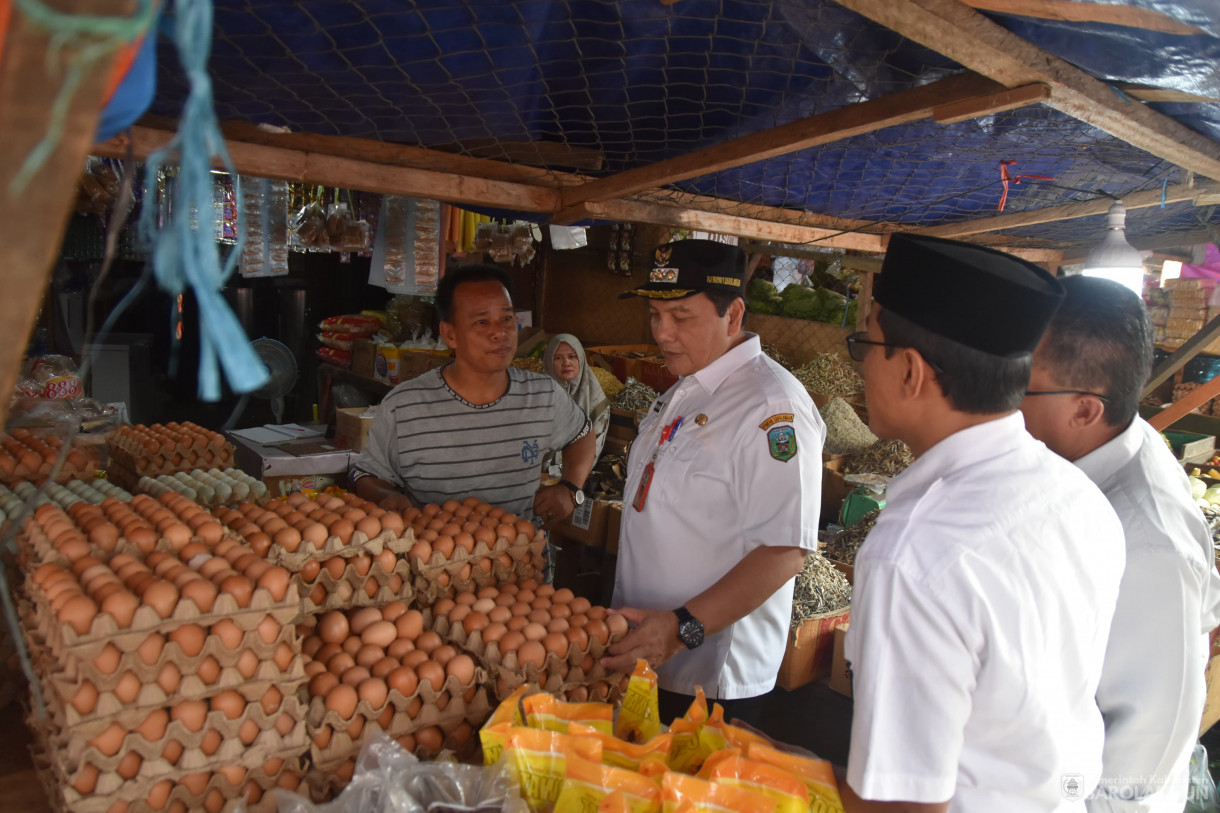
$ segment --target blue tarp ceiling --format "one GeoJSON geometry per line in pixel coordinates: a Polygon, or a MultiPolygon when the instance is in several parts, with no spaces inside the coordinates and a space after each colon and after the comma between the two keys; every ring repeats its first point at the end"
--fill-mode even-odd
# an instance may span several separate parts
{"type": "MultiPolygon", "coordinates": [[[[595,177],[647,164],[791,121],[897,92],[961,72],[961,66],[829,0],[684,0],[668,6],[656,0],[532,0],[301,2],[286,0],[216,0],[215,39],[211,64],[220,119],[279,125],[306,132],[355,136],[500,158],[496,146],[521,142],[577,148],[604,160],[595,177]]],[[[1001,195],[1000,161],[1016,161],[1010,172],[1054,178],[1010,186],[1006,213],[1187,182],[1185,171],[1055,110],[1034,106],[949,126],[921,121],[677,183],[672,191],[713,196],[732,203],[782,206],[837,217],[919,227],[994,215],[1001,195]]],[[[993,13],[994,22],[1108,83],[1131,82],[1220,98],[1220,21],[1215,0],[1141,0],[1127,4],[1153,10],[1200,29],[1200,34],[1168,34],[1097,23],[1064,23],[993,13]]],[[[154,113],[173,116],[180,110],[186,91],[171,48],[162,43],[154,113]]],[[[1214,141],[1220,141],[1220,103],[1176,103],[1151,106],[1214,141]]],[[[1200,219],[1220,224],[1220,215],[1168,207],[1142,211],[1141,228],[1164,231],[1198,230],[1200,219]]],[[[1076,244],[1092,240],[1095,230],[1076,220],[1069,229],[1012,231],[1009,235],[1031,245],[1076,244]]]]}

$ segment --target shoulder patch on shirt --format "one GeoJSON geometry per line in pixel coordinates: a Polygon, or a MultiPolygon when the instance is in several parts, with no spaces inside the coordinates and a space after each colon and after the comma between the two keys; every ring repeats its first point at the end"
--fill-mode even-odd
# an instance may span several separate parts
{"type": "Polygon", "coordinates": [[[771,416],[764,420],[758,427],[763,430],[768,430],[777,423],[790,423],[794,421],[794,415],[791,413],[780,413],[771,416]]]}
{"type": "Polygon", "coordinates": [[[796,456],[798,450],[794,427],[788,425],[770,427],[767,433],[769,451],[772,457],[781,462],[786,462],[796,456]]]}

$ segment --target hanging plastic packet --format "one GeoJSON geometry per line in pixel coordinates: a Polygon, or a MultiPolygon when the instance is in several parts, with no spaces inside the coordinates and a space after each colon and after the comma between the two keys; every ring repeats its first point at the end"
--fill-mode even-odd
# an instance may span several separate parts
{"type": "Polygon", "coordinates": [[[696,697],[684,716],[670,724],[670,732],[673,738],[669,761],[670,769],[690,774],[697,773],[705,760],[715,749],[708,749],[700,735],[708,716],[706,697],[701,687],[696,687],[696,697]]]}
{"type": "Polygon", "coordinates": [[[772,745],[771,741],[753,732],[740,727],[734,726],[724,721],[724,708],[718,704],[714,704],[711,712],[700,733],[700,737],[710,751],[715,751],[725,748],[738,748],[744,752],[751,744],[772,745]]]}
{"type": "Polygon", "coordinates": [[[782,769],[772,765],[743,758],[738,749],[731,749],[725,758],[716,760],[709,773],[709,779],[715,784],[731,786],[757,792],[769,797],[776,802],[776,813],[810,813],[810,797],[805,784],[801,779],[782,769]]]}
{"type": "Polygon", "coordinates": [[[522,702],[527,726],[562,733],[568,733],[569,724],[578,723],[607,735],[611,735],[613,724],[613,707],[606,703],[570,703],[562,701],[547,693],[538,693],[525,698],[522,702]]]}
{"type": "Polygon", "coordinates": [[[662,728],[659,711],[658,677],[645,660],[638,659],[625,691],[619,715],[614,727],[614,734],[621,739],[631,742],[639,743],[651,740],[661,732],[662,728]]]}
{"type": "Polygon", "coordinates": [[[747,749],[746,754],[749,759],[755,762],[773,765],[801,779],[805,784],[810,802],[809,810],[821,813],[842,813],[843,807],[832,765],[828,761],[781,752],[770,746],[759,744],[751,744],[747,749]]]}
{"type": "Polygon", "coordinates": [[[441,215],[439,202],[430,200],[416,200],[415,204],[413,253],[415,286],[419,294],[433,294],[437,291],[443,259],[443,247],[441,231],[441,215]]]}
{"type": "Polygon", "coordinates": [[[661,807],[660,788],[656,782],[631,771],[591,762],[571,755],[567,760],[563,787],[556,801],[556,811],[582,811],[593,810],[612,793],[621,793],[629,813],[658,813],[661,807]]]}
{"type": "Polygon", "coordinates": [[[244,278],[278,276],[287,273],[288,238],[287,227],[287,182],[241,175],[239,184],[241,191],[241,204],[246,230],[246,238],[241,254],[240,271],[244,278]]]}
{"type": "Polygon", "coordinates": [[[326,246],[329,242],[326,213],[319,199],[314,199],[304,205],[297,213],[293,219],[292,226],[293,231],[303,246],[308,247],[326,246]]]}
{"type": "Polygon", "coordinates": [[[577,736],[588,736],[598,739],[602,744],[603,753],[602,762],[607,765],[637,771],[646,760],[653,759],[668,767],[667,763],[674,736],[669,733],[659,734],[648,742],[636,744],[627,742],[614,736],[573,721],[568,728],[568,733],[577,736]]]}
{"type": "Polygon", "coordinates": [[[520,702],[529,685],[523,684],[513,691],[505,700],[501,702],[479,732],[485,765],[492,765],[499,761],[505,748],[508,730],[514,726],[524,726],[524,718],[520,706],[520,702]]]}
{"type": "Polygon", "coordinates": [[[594,739],[520,727],[508,728],[504,755],[520,786],[532,813],[551,813],[562,789],[569,756],[574,756],[596,763],[601,762],[601,744],[594,739]]]}
{"type": "Polygon", "coordinates": [[[777,803],[769,797],[754,791],[710,782],[675,772],[669,772],[663,776],[661,786],[663,813],[677,813],[681,810],[693,813],[776,813],[777,803]]]}

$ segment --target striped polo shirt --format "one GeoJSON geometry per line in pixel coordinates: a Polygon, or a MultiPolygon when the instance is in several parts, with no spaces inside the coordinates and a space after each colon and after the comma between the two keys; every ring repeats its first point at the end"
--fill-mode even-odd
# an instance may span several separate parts
{"type": "Polygon", "coordinates": [[[365,451],[351,472],[352,480],[371,475],[396,484],[417,506],[470,496],[531,520],[533,500],[540,483],[541,460],[549,452],[560,450],[589,431],[589,422],[583,410],[549,377],[510,366],[508,390],[498,401],[474,406],[451,389],[438,368],[397,386],[383,399],[370,430],[365,451]]]}

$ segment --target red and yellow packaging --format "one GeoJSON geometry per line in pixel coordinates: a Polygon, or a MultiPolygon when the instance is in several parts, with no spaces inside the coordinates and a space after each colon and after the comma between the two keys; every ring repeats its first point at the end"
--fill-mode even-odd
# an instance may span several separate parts
{"type": "Polygon", "coordinates": [[[498,762],[505,748],[507,735],[510,728],[524,725],[524,719],[520,707],[521,699],[529,686],[523,684],[513,691],[505,700],[501,702],[480,731],[480,740],[483,750],[484,764],[491,765],[498,762]]]}
{"type": "Polygon", "coordinates": [[[530,727],[567,734],[570,725],[576,723],[611,736],[613,729],[613,707],[606,703],[570,703],[562,701],[547,693],[539,693],[524,698],[522,702],[526,723],[530,727]]]}
{"type": "Polygon", "coordinates": [[[630,677],[619,714],[613,733],[620,739],[633,743],[641,743],[651,741],[662,732],[662,724],[659,711],[658,677],[645,660],[639,659],[630,677]]]}
{"type": "Polygon", "coordinates": [[[565,781],[556,803],[556,811],[591,811],[598,808],[605,799],[612,794],[621,794],[627,812],[632,813],[659,813],[661,808],[660,787],[655,781],[632,771],[586,761],[576,756],[568,756],[566,764],[565,781]]]}
{"type": "Polygon", "coordinates": [[[661,792],[663,813],[678,813],[685,810],[691,813],[775,813],[778,805],[772,798],[757,792],[727,785],[713,783],[671,771],[662,777],[661,792]]]}
{"type": "Polygon", "coordinates": [[[601,743],[595,739],[523,727],[513,727],[508,729],[504,754],[510,769],[514,772],[524,797],[532,813],[551,813],[563,787],[569,758],[576,757],[596,764],[601,762],[601,743]]]}
{"type": "MultiPolygon", "coordinates": [[[[804,782],[793,774],[772,765],[743,758],[737,749],[729,749],[729,756],[716,760],[710,771],[710,779],[714,784],[731,786],[757,792],[769,797],[776,802],[776,813],[807,813],[810,809],[810,798],[804,782]]],[[[709,759],[705,766],[705,770],[713,760],[709,759]]]]}
{"type": "Polygon", "coordinates": [[[579,723],[571,723],[567,733],[579,736],[587,736],[599,739],[602,744],[603,751],[602,762],[607,765],[638,772],[642,763],[650,757],[664,764],[669,758],[673,737],[670,733],[659,734],[650,741],[639,744],[633,744],[579,723]]]}
{"type": "Polygon", "coordinates": [[[831,764],[826,761],[785,753],[769,746],[755,744],[751,744],[746,753],[750,760],[775,766],[801,779],[805,784],[809,799],[809,813],[843,813],[843,806],[831,764]]]}

